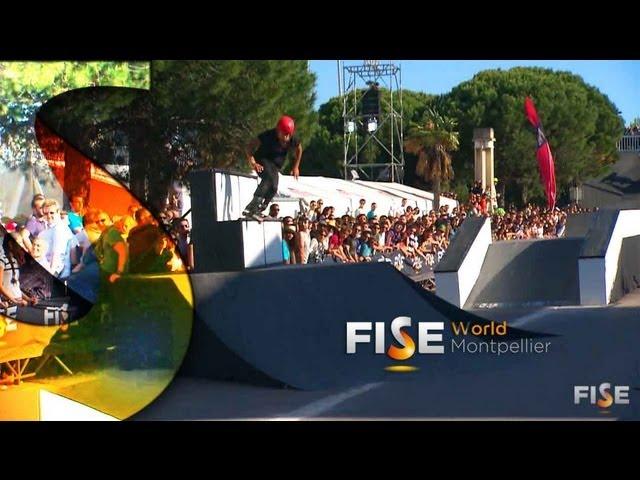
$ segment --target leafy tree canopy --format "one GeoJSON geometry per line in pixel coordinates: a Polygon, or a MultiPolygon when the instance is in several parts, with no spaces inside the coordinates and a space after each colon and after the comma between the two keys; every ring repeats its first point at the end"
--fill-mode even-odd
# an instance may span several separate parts
{"type": "Polygon", "coordinates": [[[148,62],[0,62],[0,140],[2,144],[0,151],[0,164],[10,168],[28,168],[32,162],[41,168],[37,161],[42,160],[35,138],[33,127],[36,112],[45,101],[65,91],[84,87],[103,85],[148,88],[149,84],[148,62]]]}
{"type": "Polygon", "coordinates": [[[543,197],[535,158],[536,138],[524,115],[523,106],[525,97],[529,95],[533,98],[554,156],[556,168],[556,179],[559,191],[566,190],[572,184],[598,175],[617,159],[616,144],[623,132],[623,121],[615,105],[596,88],[586,84],[581,77],[571,73],[534,67],[519,67],[508,70],[489,70],[478,73],[472,79],[457,86],[442,99],[443,111],[459,120],[460,150],[454,157],[454,171],[468,183],[473,179],[473,152],[472,137],[474,128],[493,127],[496,136],[495,155],[496,174],[501,184],[512,186],[506,193],[509,201],[523,202],[531,198],[543,197]]]}

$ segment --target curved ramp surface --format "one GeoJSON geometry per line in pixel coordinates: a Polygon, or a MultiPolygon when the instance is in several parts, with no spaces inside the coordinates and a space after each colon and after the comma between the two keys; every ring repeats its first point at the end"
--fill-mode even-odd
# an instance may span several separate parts
{"type": "Polygon", "coordinates": [[[578,259],[584,238],[565,238],[548,240],[530,240],[495,242],[488,249],[479,277],[466,302],[465,308],[482,308],[520,306],[575,305],[580,304],[578,269],[578,259]]]}
{"type": "MultiPolygon", "coordinates": [[[[277,267],[240,272],[194,274],[192,278],[196,301],[195,321],[191,345],[181,371],[182,375],[293,386],[300,389],[311,390],[358,384],[383,379],[397,374],[386,372],[385,368],[397,364],[410,365],[423,371],[492,368],[497,359],[489,358],[482,360],[447,350],[452,336],[451,321],[487,325],[487,320],[456,308],[417,286],[388,264],[382,263],[365,264],[277,267]],[[443,323],[442,340],[446,354],[416,354],[406,361],[395,361],[386,355],[375,353],[374,322],[384,323],[385,349],[391,344],[390,322],[400,315],[412,318],[412,325],[406,330],[417,343],[419,322],[439,322],[443,323]],[[355,354],[346,354],[346,322],[373,322],[371,331],[361,331],[357,334],[370,335],[371,343],[359,343],[355,354]]],[[[510,330],[507,338],[526,336],[526,332],[510,330]]]]}
{"type": "MultiPolygon", "coordinates": [[[[172,383],[160,398],[137,416],[138,420],[252,419],[309,418],[361,420],[368,419],[538,419],[594,419],[599,420],[640,419],[640,353],[637,347],[640,336],[640,290],[627,296],[624,308],[613,306],[590,308],[547,308],[534,313],[511,310],[494,310],[491,315],[512,325],[556,335],[540,341],[552,342],[548,353],[528,356],[520,362],[499,362],[494,368],[456,374],[441,368],[426,368],[418,372],[397,375],[389,381],[379,382],[366,386],[308,392],[260,387],[181,376],[172,383]],[[576,405],[573,390],[578,384],[597,387],[604,382],[629,388],[630,403],[599,407],[584,398],[576,405]]],[[[481,361],[482,355],[471,355],[471,361],[481,361]]]]}

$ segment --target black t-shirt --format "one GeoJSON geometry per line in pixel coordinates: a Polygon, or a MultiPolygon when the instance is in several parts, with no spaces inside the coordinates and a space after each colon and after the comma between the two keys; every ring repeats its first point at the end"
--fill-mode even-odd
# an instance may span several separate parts
{"type": "Polygon", "coordinates": [[[274,163],[278,168],[282,168],[286,159],[288,152],[295,149],[299,143],[298,137],[292,136],[287,145],[283,147],[278,139],[276,129],[274,128],[261,133],[258,137],[260,141],[260,146],[253,156],[258,163],[262,164],[265,160],[274,163]]]}

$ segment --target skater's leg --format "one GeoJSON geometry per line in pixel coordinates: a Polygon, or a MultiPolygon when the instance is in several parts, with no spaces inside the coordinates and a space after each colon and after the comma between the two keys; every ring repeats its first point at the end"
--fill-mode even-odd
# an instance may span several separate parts
{"type": "Polygon", "coordinates": [[[277,193],[278,189],[279,175],[279,171],[277,167],[273,163],[269,162],[265,162],[265,168],[263,172],[264,178],[269,180],[264,191],[263,200],[262,204],[260,206],[260,212],[264,211],[268,206],[277,193]]]}
{"type": "Polygon", "coordinates": [[[270,181],[271,183],[270,177],[265,173],[267,169],[265,167],[262,172],[259,173],[261,180],[254,193],[253,199],[251,201],[245,208],[243,212],[244,215],[251,215],[260,211],[266,195],[270,192],[271,188],[270,181]]]}
{"type": "MultiPolygon", "coordinates": [[[[257,196],[261,198],[265,198],[269,195],[273,188],[273,176],[272,169],[276,167],[270,162],[265,161],[263,165],[264,169],[259,175],[261,179],[260,183],[255,191],[254,196],[257,196]]],[[[277,175],[276,178],[276,183],[277,181],[277,175]]]]}
{"type": "Polygon", "coordinates": [[[253,198],[243,211],[243,215],[248,216],[256,213],[260,211],[260,208],[263,203],[264,198],[258,195],[258,190],[256,190],[253,198]]]}

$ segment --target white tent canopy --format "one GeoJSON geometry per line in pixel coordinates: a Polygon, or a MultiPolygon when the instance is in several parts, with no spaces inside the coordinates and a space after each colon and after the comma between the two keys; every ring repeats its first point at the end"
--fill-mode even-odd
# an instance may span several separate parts
{"type": "MultiPolygon", "coordinates": [[[[405,197],[408,201],[406,205],[419,208],[423,214],[429,212],[433,207],[433,193],[397,183],[365,181],[349,181],[341,179],[322,177],[300,177],[297,181],[292,176],[280,175],[278,196],[273,200],[277,204],[282,196],[298,200],[302,198],[307,201],[322,199],[325,206],[334,206],[337,217],[347,213],[352,214],[359,205],[359,199],[366,199],[365,209],[369,210],[372,203],[377,203],[377,216],[388,215],[391,210],[398,208],[405,197]]],[[[299,210],[298,203],[280,203],[281,215],[295,215],[299,210]]],[[[449,205],[450,209],[458,205],[456,200],[441,196],[440,205],[449,205]]]]}
{"type": "MultiPolygon", "coordinates": [[[[389,215],[390,211],[396,211],[401,205],[402,199],[407,199],[407,206],[418,207],[422,214],[428,213],[433,207],[433,193],[396,183],[365,181],[349,181],[340,179],[316,176],[302,176],[297,179],[288,175],[280,175],[278,193],[271,203],[277,203],[280,207],[279,217],[297,216],[301,210],[301,204],[305,204],[306,209],[311,201],[322,199],[324,207],[335,207],[334,216],[353,215],[361,198],[366,201],[365,208],[368,212],[373,202],[377,204],[376,212],[378,216],[389,215]]],[[[241,215],[242,210],[251,200],[259,179],[254,175],[241,174],[215,169],[213,185],[217,202],[217,218],[222,221],[237,220],[241,215]]],[[[189,198],[185,188],[183,192],[183,205],[198,204],[198,198],[189,198]]],[[[446,197],[441,197],[441,205],[449,205],[451,209],[457,205],[457,201],[446,197]]]]}

